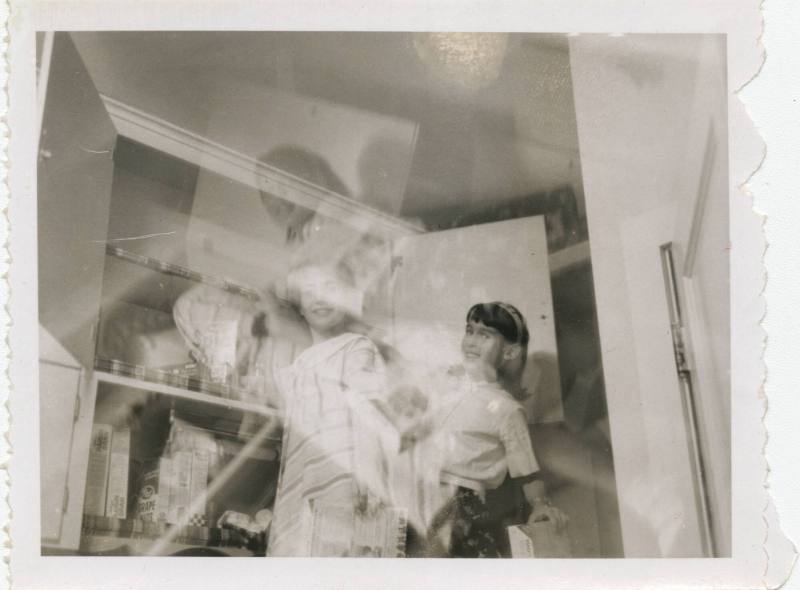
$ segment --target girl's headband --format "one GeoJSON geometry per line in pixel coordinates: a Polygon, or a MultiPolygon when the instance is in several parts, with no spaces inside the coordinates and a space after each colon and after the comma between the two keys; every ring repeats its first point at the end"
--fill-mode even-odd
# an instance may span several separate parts
{"type": "Polygon", "coordinates": [[[523,329],[525,326],[525,322],[520,312],[512,305],[498,301],[492,303],[507,312],[514,322],[517,332],[516,344],[522,343],[523,329]]]}

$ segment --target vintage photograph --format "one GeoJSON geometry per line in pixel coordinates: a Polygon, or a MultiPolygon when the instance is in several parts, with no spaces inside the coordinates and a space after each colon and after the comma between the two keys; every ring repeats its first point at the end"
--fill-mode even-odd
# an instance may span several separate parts
{"type": "Polygon", "coordinates": [[[723,558],[732,557],[731,343],[727,36],[720,34],[596,34],[436,32],[42,30],[36,33],[38,366],[40,554],[44,556],[196,556],[462,558],[723,558]]]}

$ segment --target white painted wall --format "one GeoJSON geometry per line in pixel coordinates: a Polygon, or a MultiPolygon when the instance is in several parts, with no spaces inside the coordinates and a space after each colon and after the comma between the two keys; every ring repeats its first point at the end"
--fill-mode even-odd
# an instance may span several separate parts
{"type": "MultiPolygon", "coordinates": [[[[714,104],[698,105],[694,98],[698,87],[719,82],[719,76],[706,79],[714,67],[703,50],[703,39],[692,36],[583,36],[570,38],[571,63],[604,370],[624,545],[626,556],[700,556],[702,547],[695,503],[682,405],[672,355],[668,317],[658,247],[676,235],[676,216],[685,205],[687,186],[697,186],[686,166],[686,151],[694,129],[714,104]]],[[[724,100],[715,106],[724,110],[724,100]]]]}

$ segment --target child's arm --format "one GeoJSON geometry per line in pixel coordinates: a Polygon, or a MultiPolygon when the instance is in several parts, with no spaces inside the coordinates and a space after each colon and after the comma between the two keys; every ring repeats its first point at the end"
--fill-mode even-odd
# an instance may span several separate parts
{"type": "Polygon", "coordinates": [[[388,427],[394,430],[399,440],[400,450],[407,448],[416,440],[425,436],[427,423],[419,419],[428,405],[423,394],[414,386],[406,384],[398,385],[390,382],[388,371],[380,356],[379,352],[374,345],[364,346],[363,344],[348,354],[347,363],[347,384],[359,390],[360,395],[369,405],[376,418],[376,427],[380,429],[388,427]]]}
{"type": "Polygon", "coordinates": [[[352,350],[348,351],[343,374],[343,382],[347,388],[356,390],[359,398],[368,403],[372,410],[378,413],[373,415],[378,417],[378,422],[384,426],[388,423],[393,425],[392,414],[386,400],[386,393],[387,385],[384,365],[376,348],[365,339],[352,350]]]}
{"type": "Polygon", "coordinates": [[[350,399],[353,416],[353,430],[358,508],[364,510],[390,500],[390,492],[384,468],[389,455],[393,454],[400,447],[400,437],[386,402],[387,386],[385,368],[382,358],[372,342],[365,338],[355,342],[345,353],[341,383],[350,399]]]}
{"type": "Polygon", "coordinates": [[[544,484],[540,477],[539,465],[536,460],[524,411],[521,408],[511,414],[501,430],[501,436],[506,452],[506,458],[510,476],[517,481],[521,483],[526,500],[532,509],[528,522],[531,523],[550,519],[559,530],[565,525],[568,519],[562,511],[549,505],[544,484]]]}

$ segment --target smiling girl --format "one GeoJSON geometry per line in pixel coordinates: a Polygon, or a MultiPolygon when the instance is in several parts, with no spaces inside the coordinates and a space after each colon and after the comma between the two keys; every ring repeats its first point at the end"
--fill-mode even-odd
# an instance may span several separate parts
{"type": "Polygon", "coordinates": [[[516,398],[527,353],[529,334],[524,318],[515,306],[501,302],[475,304],[467,313],[465,331],[462,341],[463,373],[454,377],[436,427],[440,460],[440,506],[430,525],[428,541],[433,554],[461,557],[499,557],[500,527],[490,521],[484,501],[486,490],[498,488],[508,474],[519,482],[532,509],[529,522],[550,519],[560,528],[567,519],[561,511],[549,505],[543,484],[537,475],[539,467],[533,451],[524,409],[516,398]]]}
{"type": "MultiPolygon", "coordinates": [[[[379,505],[388,495],[385,473],[387,472],[384,433],[391,431],[389,423],[380,409],[386,389],[383,360],[373,341],[351,329],[360,312],[360,298],[348,269],[342,265],[310,264],[292,270],[287,281],[290,299],[298,308],[310,331],[312,343],[279,377],[279,388],[283,403],[284,425],[282,460],[268,550],[271,556],[309,556],[314,554],[311,526],[315,505],[335,505],[360,510],[379,505]]],[[[324,554],[346,555],[349,548],[328,546],[324,554]]]]}

